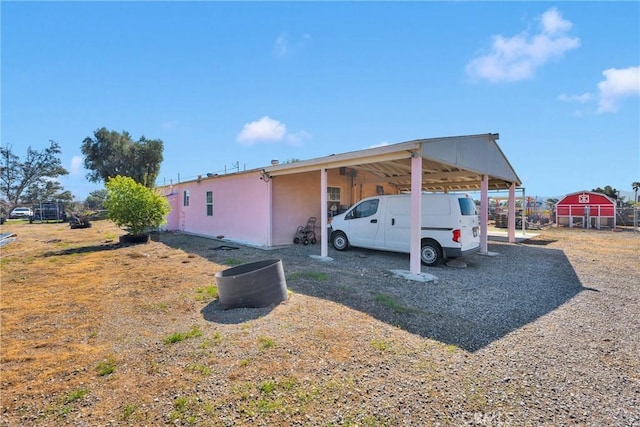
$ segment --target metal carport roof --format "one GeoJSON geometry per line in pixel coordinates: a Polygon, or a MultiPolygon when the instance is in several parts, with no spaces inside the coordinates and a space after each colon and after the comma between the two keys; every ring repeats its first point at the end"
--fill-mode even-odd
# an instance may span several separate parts
{"type": "Polygon", "coordinates": [[[411,158],[418,153],[422,155],[422,190],[427,191],[459,191],[480,189],[483,175],[489,176],[489,189],[508,189],[513,182],[517,186],[521,185],[521,181],[497,144],[498,134],[489,134],[422,139],[338,154],[334,154],[323,157],[267,167],[263,170],[271,176],[275,176],[342,167],[349,167],[367,174],[356,176],[354,183],[364,183],[381,182],[388,183],[403,191],[409,191],[411,183],[411,158]]]}
{"type": "MultiPolygon", "coordinates": [[[[321,188],[326,188],[326,171],[333,168],[348,167],[364,173],[355,175],[354,183],[375,182],[391,184],[401,191],[410,191],[412,195],[410,273],[420,273],[420,203],[413,200],[419,200],[419,191],[448,191],[481,190],[481,196],[481,252],[487,252],[487,190],[492,189],[510,189],[509,213],[509,241],[515,240],[515,203],[513,203],[513,192],[516,186],[521,186],[521,181],[495,141],[499,139],[498,133],[422,139],[327,156],[303,161],[274,165],[264,168],[263,172],[269,176],[275,176],[315,171],[321,171],[321,188]],[[422,175],[417,179],[416,174],[422,175]]],[[[327,230],[321,227],[321,257],[327,257],[327,240],[324,234],[327,230]]],[[[322,210],[321,224],[327,223],[326,211],[322,210]]],[[[320,192],[321,203],[326,203],[326,192],[320,192]]]]}

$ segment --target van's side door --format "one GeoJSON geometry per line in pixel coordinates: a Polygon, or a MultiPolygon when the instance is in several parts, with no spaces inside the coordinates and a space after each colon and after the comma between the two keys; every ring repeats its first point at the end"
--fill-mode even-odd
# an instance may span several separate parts
{"type": "Polygon", "coordinates": [[[410,231],[411,224],[410,199],[407,197],[390,197],[387,201],[387,214],[384,220],[384,230],[385,248],[392,251],[408,252],[410,247],[410,231]]]}
{"type": "Polygon", "coordinates": [[[373,248],[379,228],[380,208],[380,199],[368,199],[358,204],[345,216],[345,220],[349,225],[347,238],[352,246],[361,247],[373,248]]]}

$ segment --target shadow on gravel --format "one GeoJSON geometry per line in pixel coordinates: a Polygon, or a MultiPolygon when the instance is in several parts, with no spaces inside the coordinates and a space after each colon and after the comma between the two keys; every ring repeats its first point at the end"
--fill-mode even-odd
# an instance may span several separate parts
{"type": "Polygon", "coordinates": [[[266,316],[274,307],[256,308],[242,308],[228,309],[226,310],[221,307],[218,300],[216,299],[201,309],[201,313],[204,319],[208,321],[223,324],[238,324],[266,316]]]}
{"type": "MultiPolygon", "coordinates": [[[[311,259],[310,254],[319,255],[319,245],[301,246],[267,250],[239,246],[233,253],[234,259],[249,262],[269,258],[282,258],[288,288],[296,293],[328,300],[365,313],[388,324],[402,328],[408,332],[474,352],[553,311],[581,292],[590,289],[584,288],[569,261],[562,250],[536,245],[514,244],[496,242],[489,244],[489,251],[499,253],[496,257],[476,255],[465,258],[468,268],[422,267],[422,271],[435,275],[439,280],[435,283],[424,283],[399,278],[390,273],[391,268],[409,270],[409,255],[384,252],[354,249],[338,253],[331,247],[329,255],[334,261],[324,262],[311,259]],[[318,279],[322,273],[326,279],[318,279]]],[[[215,300],[201,311],[208,321],[223,323],[239,323],[266,315],[271,309],[243,309],[242,314],[234,310],[220,310],[215,300]]],[[[223,251],[211,251],[212,239],[192,240],[193,246],[165,237],[162,243],[203,256],[216,263],[223,263],[223,251]]]]}

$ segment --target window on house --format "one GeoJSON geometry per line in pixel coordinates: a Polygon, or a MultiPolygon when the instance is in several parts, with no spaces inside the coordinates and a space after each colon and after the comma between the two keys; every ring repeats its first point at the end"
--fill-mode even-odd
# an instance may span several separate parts
{"type": "Polygon", "coordinates": [[[341,191],[340,187],[327,187],[327,200],[330,202],[335,202],[339,203],[341,200],[341,191]]]}
{"type": "Polygon", "coordinates": [[[206,194],[206,215],[209,216],[213,216],[213,191],[207,191],[206,194]]]}
{"type": "Polygon", "coordinates": [[[333,216],[340,212],[340,208],[341,194],[341,189],[338,187],[327,187],[327,193],[328,209],[329,215],[333,216]]]}
{"type": "Polygon", "coordinates": [[[183,193],[183,206],[188,207],[189,205],[189,191],[187,190],[186,189],[183,193]]]}

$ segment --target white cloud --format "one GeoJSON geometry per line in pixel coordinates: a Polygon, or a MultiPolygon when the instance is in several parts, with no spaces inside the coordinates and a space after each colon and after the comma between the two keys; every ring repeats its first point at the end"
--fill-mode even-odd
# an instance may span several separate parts
{"type": "Polygon", "coordinates": [[[276,56],[281,57],[286,56],[289,51],[289,47],[288,34],[282,32],[276,39],[274,43],[273,51],[276,56]]]}
{"type": "Polygon", "coordinates": [[[265,115],[262,119],[245,124],[242,130],[237,137],[237,142],[244,143],[251,145],[258,142],[278,141],[283,139],[287,132],[286,125],[265,115]]]}
{"type": "Polygon", "coordinates": [[[303,130],[295,133],[289,133],[285,124],[277,120],[272,119],[268,116],[264,116],[258,120],[244,124],[242,131],[238,135],[236,139],[240,144],[251,145],[263,142],[277,142],[282,141],[289,145],[300,145],[305,141],[311,139],[312,135],[303,130]]]}
{"type": "Polygon", "coordinates": [[[621,99],[627,97],[640,95],[640,66],[621,69],[611,68],[603,71],[605,79],[598,84],[600,98],[598,111],[599,113],[614,112],[618,110],[618,106],[621,99]]]}
{"type": "Polygon", "coordinates": [[[390,143],[386,141],[384,141],[377,144],[372,145],[366,148],[376,148],[384,146],[390,145],[390,143]]]}
{"type": "Polygon", "coordinates": [[[305,141],[311,139],[311,134],[305,131],[299,131],[301,132],[287,134],[285,138],[285,141],[290,145],[296,145],[294,146],[300,145],[305,141]]]}
{"type": "Polygon", "coordinates": [[[576,102],[581,104],[585,104],[593,99],[593,95],[591,93],[587,92],[580,95],[569,95],[564,93],[559,95],[558,98],[560,101],[567,102],[576,102]]]}
{"type": "Polygon", "coordinates": [[[77,155],[72,157],[70,165],[69,172],[71,176],[79,176],[82,174],[83,164],[84,162],[82,157],[77,155]]]}
{"type": "Polygon", "coordinates": [[[281,32],[278,36],[275,41],[273,47],[273,52],[275,56],[280,57],[284,57],[289,55],[297,51],[301,50],[305,47],[307,42],[311,37],[308,33],[303,34],[297,41],[291,42],[289,36],[286,32],[281,32]]]}
{"type": "Polygon", "coordinates": [[[564,53],[580,46],[580,38],[567,36],[573,25],[570,21],[564,20],[556,8],[551,8],[540,17],[541,25],[538,34],[530,35],[526,31],[511,37],[505,37],[501,35],[494,35],[491,52],[470,61],[465,68],[470,76],[492,82],[512,82],[532,78],[540,67],[555,58],[561,57],[564,53]]]}

